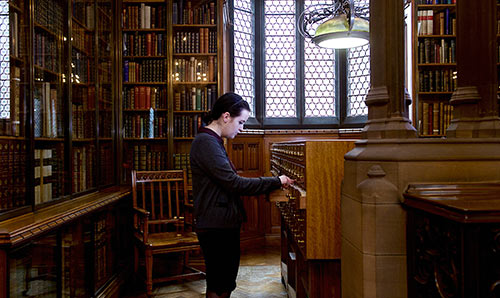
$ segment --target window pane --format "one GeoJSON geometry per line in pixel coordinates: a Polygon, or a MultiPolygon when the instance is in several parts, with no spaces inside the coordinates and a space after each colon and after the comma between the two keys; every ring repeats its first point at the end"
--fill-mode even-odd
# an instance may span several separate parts
{"type": "Polygon", "coordinates": [[[285,117],[296,117],[296,64],[295,10],[295,1],[273,0],[269,0],[265,2],[265,72],[266,74],[265,87],[266,104],[265,105],[266,117],[272,117],[276,118],[285,117]]]}
{"type": "Polygon", "coordinates": [[[235,8],[234,11],[234,64],[233,68],[234,72],[234,91],[242,96],[249,104],[251,108],[251,117],[254,117],[255,105],[255,89],[254,82],[255,76],[254,67],[255,63],[254,56],[254,42],[255,38],[254,21],[254,8],[252,0],[235,0],[234,3],[235,8]]]}
{"type": "Polygon", "coordinates": [[[355,48],[349,50],[348,71],[348,117],[367,115],[368,109],[365,103],[365,99],[370,87],[370,49],[368,44],[366,46],[355,48]]]}
{"type": "Polygon", "coordinates": [[[9,6],[8,1],[0,1],[0,119],[10,119],[10,74],[9,37],[9,6]]]}
{"type": "MultiPolygon", "coordinates": [[[[304,60],[305,66],[304,70],[305,98],[305,117],[332,117],[336,116],[335,105],[335,53],[333,49],[329,49],[318,47],[308,39],[305,39],[304,49],[305,51],[304,60]]],[[[305,10],[314,5],[330,4],[334,1],[314,0],[305,0],[305,10]]]]}
{"type": "MultiPolygon", "coordinates": [[[[370,87],[370,48],[368,44],[366,46],[350,49],[348,55],[348,103],[347,116],[350,117],[366,115],[368,114],[368,109],[365,103],[365,99],[370,87]]],[[[355,0],[355,6],[359,7],[360,6],[369,7],[369,0],[355,0]]]]}

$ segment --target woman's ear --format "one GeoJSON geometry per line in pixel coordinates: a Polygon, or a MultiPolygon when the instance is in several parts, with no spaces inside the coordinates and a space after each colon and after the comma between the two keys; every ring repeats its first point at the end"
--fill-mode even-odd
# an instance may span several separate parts
{"type": "Polygon", "coordinates": [[[230,121],[230,117],[231,117],[229,112],[226,112],[222,114],[223,119],[224,123],[226,123],[230,121]]]}

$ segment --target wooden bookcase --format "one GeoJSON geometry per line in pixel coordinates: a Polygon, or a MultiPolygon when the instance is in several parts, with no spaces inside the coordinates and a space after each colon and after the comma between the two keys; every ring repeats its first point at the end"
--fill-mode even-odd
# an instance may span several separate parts
{"type": "Polygon", "coordinates": [[[5,2],[6,10],[10,13],[1,21],[9,25],[9,43],[3,44],[4,60],[11,67],[2,71],[5,75],[1,78],[4,89],[0,107],[0,149],[4,167],[0,171],[0,220],[99,190],[117,183],[115,178],[116,166],[114,156],[116,136],[114,106],[116,91],[114,72],[114,21],[115,2],[110,0],[17,0],[5,2]]]}
{"type": "Polygon", "coordinates": [[[202,113],[207,111],[219,94],[221,71],[221,48],[222,0],[192,1],[183,0],[169,1],[159,0],[141,1],[123,0],[121,10],[121,43],[122,87],[123,100],[121,104],[123,145],[123,160],[124,168],[122,182],[129,183],[131,169],[144,170],[187,169],[190,181],[189,160],[190,146],[200,124],[202,113]]]}
{"type": "Polygon", "coordinates": [[[452,107],[449,102],[452,94],[456,87],[457,76],[456,67],[456,0],[416,0],[414,4],[414,27],[413,31],[414,75],[414,121],[420,137],[444,137],[452,117],[452,107]]]}
{"type": "Polygon", "coordinates": [[[129,193],[129,189],[112,186],[118,183],[116,161],[117,86],[115,40],[117,26],[116,1],[110,0],[13,0],[1,2],[0,24],[9,30],[3,33],[9,37],[1,42],[0,113],[0,158],[3,164],[0,173],[0,297],[38,296],[71,297],[90,297],[117,287],[110,287],[112,278],[119,272],[118,260],[124,259],[114,248],[126,246],[118,242],[126,225],[125,209],[117,202],[129,193]]]}

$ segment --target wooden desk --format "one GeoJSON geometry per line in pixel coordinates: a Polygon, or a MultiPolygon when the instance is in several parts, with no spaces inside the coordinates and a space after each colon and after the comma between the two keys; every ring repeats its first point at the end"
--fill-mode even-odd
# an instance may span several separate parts
{"type": "Polygon", "coordinates": [[[410,185],[404,195],[404,204],[408,207],[407,240],[408,297],[458,297],[469,298],[500,297],[500,183],[451,183],[447,184],[418,184],[410,185]]]}

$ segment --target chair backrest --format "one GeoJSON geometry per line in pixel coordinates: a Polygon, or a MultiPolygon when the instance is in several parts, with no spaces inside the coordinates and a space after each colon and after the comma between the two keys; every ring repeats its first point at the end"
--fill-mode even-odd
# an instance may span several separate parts
{"type": "MultiPolygon", "coordinates": [[[[165,171],[132,171],[132,179],[133,207],[145,210],[149,212],[148,224],[150,224],[149,233],[175,231],[180,232],[184,231],[185,217],[184,213],[188,202],[187,175],[185,170],[167,170],[165,171]]],[[[137,221],[134,215],[134,225],[137,221]]]]}

